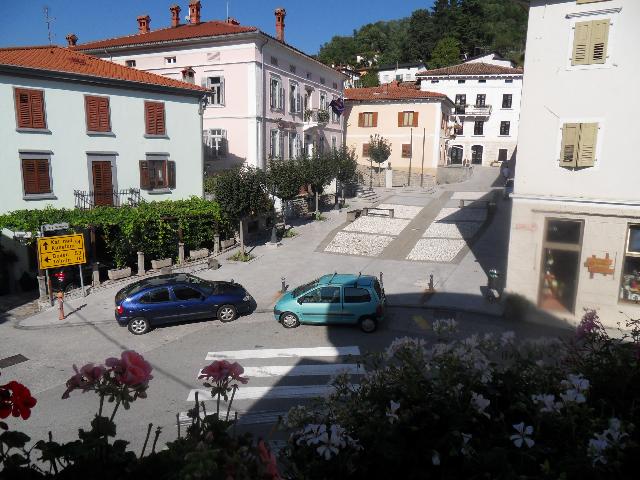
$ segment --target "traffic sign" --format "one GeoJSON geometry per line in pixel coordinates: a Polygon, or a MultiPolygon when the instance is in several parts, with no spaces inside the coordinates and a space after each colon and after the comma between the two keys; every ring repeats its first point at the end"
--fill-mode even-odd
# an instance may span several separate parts
{"type": "Polygon", "coordinates": [[[40,268],[45,269],[86,263],[86,257],[84,245],[84,236],[81,234],[73,234],[71,235],[66,235],[38,238],[38,253],[40,268]]]}
{"type": "Polygon", "coordinates": [[[63,223],[51,224],[45,224],[42,226],[44,231],[52,231],[68,229],[69,227],[69,223],[65,222],[61,222],[63,223]]]}

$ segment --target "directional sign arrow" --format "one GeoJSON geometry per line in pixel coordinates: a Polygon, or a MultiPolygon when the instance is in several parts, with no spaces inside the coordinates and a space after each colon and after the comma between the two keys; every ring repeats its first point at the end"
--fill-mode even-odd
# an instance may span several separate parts
{"type": "Polygon", "coordinates": [[[43,260],[46,262],[49,262],[50,258],[49,260],[49,257],[45,257],[43,260]]]}
{"type": "Polygon", "coordinates": [[[43,242],[42,244],[45,250],[49,249],[48,248],[48,244],[49,246],[48,242],[43,242]]]}

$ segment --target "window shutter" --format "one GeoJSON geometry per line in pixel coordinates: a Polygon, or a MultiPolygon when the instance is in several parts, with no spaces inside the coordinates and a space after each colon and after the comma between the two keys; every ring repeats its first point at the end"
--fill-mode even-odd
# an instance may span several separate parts
{"type": "Polygon", "coordinates": [[[398,122],[398,127],[400,127],[404,126],[404,112],[398,112],[397,118],[398,122]]]}
{"type": "Polygon", "coordinates": [[[31,108],[32,128],[46,128],[45,119],[44,106],[43,91],[39,90],[33,90],[29,92],[31,108]]]}
{"type": "Polygon", "coordinates": [[[372,125],[373,127],[377,127],[378,113],[379,112],[373,112],[372,117],[372,125]]]}
{"type": "Polygon", "coordinates": [[[85,103],[86,123],[88,131],[99,131],[99,115],[98,98],[96,97],[87,96],[85,99],[85,103]]]}
{"type": "Polygon", "coordinates": [[[36,160],[37,171],[38,193],[50,193],[51,191],[50,185],[49,164],[48,160],[36,160]]]}
{"type": "Polygon", "coordinates": [[[418,125],[418,122],[419,112],[413,112],[413,122],[412,126],[415,127],[419,126],[418,125]]]}
{"type": "Polygon", "coordinates": [[[168,177],[168,186],[171,190],[176,188],[176,162],[174,161],[168,161],[167,163],[168,177]]]}
{"type": "Polygon", "coordinates": [[[584,65],[589,64],[589,51],[592,23],[593,22],[579,22],[575,24],[574,41],[572,59],[572,65],[584,65]]]}
{"type": "Polygon", "coordinates": [[[225,88],[224,77],[220,77],[220,96],[219,94],[220,100],[220,104],[223,105],[225,104],[225,88]]]}
{"type": "Polygon", "coordinates": [[[98,125],[99,131],[104,132],[108,132],[111,130],[110,123],[110,119],[109,98],[102,97],[98,99],[98,125]]]}
{"type": "Polygon", "coordinates": [[[23,185],[25,194],[34,194],[39,193],[37,177],[36,164],[36,160],[23,159],[22,163],[23,185]]]}
{"type": "Polygon", "coordinates": [[[151,189],[150,175],[149,170],[149,162],[145,160],[139,162],[140,175],[140,188],[147,190],[151,189]]]}
{"type": "Polygon", "coordinates": [[[577,167],[593,167],[595,160],[595,156],[598,127],[598,123],[584,123],[580,125],[579,145],[577,161],[577,167]]]}
{"type": "Polygon", "coordinates": [[[562,144],[561,151],[560,165],[564,167],[570,167],[572,168],[577,166],[578,147],[578,143],[580,124],[574,123],[570,123],[563,126],[562,144]]]}
{"type": "Polygon", "coordinates": [[[362,145],[364,146],[363,147],[362,152],[363,157],[369,157],[369,154],[370,144],[366,143],[362,145]]]}
{"type": "Polygon", "coordinates": [[[358,127],[364,127],[364,113],[359,113],[358,120],[358,127]]]}
{"type": "Polygon", "coordinates": [[[402,144],[402,156],[403,158],[407,158],[411,157],[411,144],[402,144]]]}
{"type": "Polygon", "coordinates": [[[610,22],[608,20],[594,21],[591,22],[591,32],[589,50],[589,64],[603,64],[606,62],[609,27],[610,22]]]}
{"type": "Polygon", "coordinates": [[[165,127],[165,107],[164,103],[157,103],[155,108],[156,116],[156,135],[165,135],[166,132],[165,127]]]}
{"type": "Polygon", "coordinates": [[[29,91],[21,89],[15,89],[15,99],[17,120],[17,124],[18,128],[31,128],[32,124],[31,113],[31,107],[29,91]]]}
{"type": "Polygon", "coordinates": [[[155,104],[152,102],[145,102],[145,128],[146,134],[151,135],[156,133],[155,108],[155,104]]]}

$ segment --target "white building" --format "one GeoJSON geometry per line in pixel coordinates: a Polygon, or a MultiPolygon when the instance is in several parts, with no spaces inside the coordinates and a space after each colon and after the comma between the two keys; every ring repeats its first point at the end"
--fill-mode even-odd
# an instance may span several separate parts
{"type": "Polygon", "coordinates": [[[640,77],[640,58],[636,50],[640,41],[640,2],[619,0],[531,0],[518,152],[518,163],[513,201],[507,283],[508,291],[520,294],[553,315],[574,322],[583,314],[585,308],[596,308],[605,324],[612,326],[629,316],[637,319],[640,315],[640,169],[632,125],[640,100],[633,87],[640,77]]]}
{"type": "MultiPolygon", "coordinates": [[[[448,164],[459,164],[468,163],[488,166],[507,161],[511,163],[515,160],[523,71],[520,69],[471,60],[454,66],[418,72],[417,76],[421,83],[421,90],[443,93],[455,101],[457,121],[456,138],[451,140],[448,155],[448,164]]],[[[495,61],[492,57],[487,61],[495,61]]]]}
{"type": "Polygon", "coordinates": [[[512,61],[503,57],[499,53],[495,52],[486,53],[471,57],[465,59],[464,63],[482,63],[500,66],[505,67],[515,67],[515,63],[512,61]]]}
{"type": "Polygon", "coordinates": [[[131,189],[140,190],[141,198],[149,200],[182,199],[203,194],[200,102],[206,93],[201,87],[131,69],[60,47],[0,48],[0,126],[2,133],[0,152],[2,164],[0,213],[21,209],[38,209],[50,205],[67,208],[116,204],[129,201],[131,189]]]}
{"type": "Polygon", "coordinates": [[[205,157],[208,172],[244,164],[264,168],[269,157],[291,158],[296,156],[304,149],[309,152],[316,148],[321,150],[341,146],[343,134],[343,120],[329,108],[331,101],[342,97],[345,75],[305,54],[285,42],[285,9],[276,8],[276,38],[253,27],[241,25],[232,18],[222,21],[201,21],[201,0],[191,0],[189,4],[189,21],[181,24],[180,7],[174,4],[170,9],[171,26],[151,31],[149,16],[138,17],[138,34],[77,45],[76,49],[123,65],[204,86],[210,90],[209,104],[204,113],[204,138],[207,145],[205,157]]]}
{"type": "Polygon", "coordinates": [[[416,80],[416,74],[426,69],[425,63],[400,63],[393,65],[387,65],[378,67],[378,76],[380,84],[389,83],[393,81],[404,82],[412,82],[416,80]]]}

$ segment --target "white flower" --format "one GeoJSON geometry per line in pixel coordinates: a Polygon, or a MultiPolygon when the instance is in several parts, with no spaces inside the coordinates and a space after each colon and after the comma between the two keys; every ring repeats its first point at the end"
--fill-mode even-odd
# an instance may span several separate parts
{"type": "MultiPolygon", "coordinates": [[[[608,440],[601,438],[595,438],[589,440],[588,449],[588,455],[592,460],[592,464],[600,463],[605,464],[607,463],[607,459],[604,453],[609,446],[608,440]]],[[[598,437],[598,435],[595,436],[598,437]]]]}
{"type": "Polygon", "coordinates": [[[473,452],[473,448],[472,448],[468,445],[472,438],[472,434],[468,434],[463,432],[461,432],[461,436],[463,441],[462,447],[461,447],[460,451],[462,455],[467,456],[471,455],[473,452]]]}
{"type": "Polygon", "coordinates": [[[479,413],[483,415],[487,418],[490,418],[490,414],[484,411],[491,404],[490,400],[484,398],[482,394],[476,394],[475,392],[471,392],[472,395],[470,403],[477,411],[479,413]]]}
{"type": "Polygon", "coordinates": [[[433,451],[432,458],[432,464],[435,466],[439,466],[440,464],[440,457],[438,452],[437,451],[433,451]]]}
{"type": "Polygon", "coordinates": [[[386,415],[388,419],[391,424],[398,420],[398,416],[396,413],[400,406],[400,402],[396,402],[392,401],[390,401],[390,406],[387,410],[386,415]]]}
{"type": "Polygon", "coordinates": [[[501,334],[500,341],[501,345],[505,346],[507,345],[511,345],[514,343],[515,339],[515,332],[511,331],[507,331],[501,334]]]}
{"type": "Polygon", "coordinates": [[[561,385],[566,389],[565,393],[559,395],[565,403],[583,403],[587,401],[584,394],[589,388],[589,380],[585,379],[582,375],[577,375],[569,374],[566,380],[562,380],[561,385]]]}
{"type": "Polygon", "coordinates": [[[398,351],[406,347],[420,348],[424,348],[426,344],[425,340],[421,339],[410,338],[405,336],[401,338],[396,338],[385,351],[385,356],[389,359],[393,358],[398,351]]]}
{"type": "Polygon", "coordinates": [[[434,332],[439,335],[446,334],[451,334],[457,331],[458,324],[456,320],[452,319],[440,319],[434,321],[432,327],[434,332]]]}
{"type": "Polygon", "coordinates": [[[541,404],[540,412],[556,413],[560,412],[562,406],[562,402],[555,402],[555,395],[551,394],[538,394],[531,397],[534,403],[541,404]]]}
{"type": "Polygon", "coordinates": [[[474,349],[478,347],[480,343],[479,339],[477,334],[473,334],[472,336],[468,337],[462,341],[462,344],[466,346],[466,347],[470,349],[474,349]]]}
{"type": "Polygon", "coordinates": [[[329,445],[323,444],[316,448],[316,450],[320,455],[321,456],[325,458],[325,460],[330,460],[332,455],[337,455],[339,451],[336,447],[329,445]]]}
{"type": "Polygon", "coordinates": [[[362,448],[359,443],[347,434],[344,428],[337,424],[331,425],[328,429],[325,424],[310,424],[294,435],[298,436],[296,444],[300,445],[304,443],[308,446],[317,445],[316,450],[318,454],[326,460],[330,460],[332,456],[337,455],[341,449],[348,445],[353,448],[358,449],[362,448]]]}
{"type": "Polygon", "coordinates": [[[524,442],[529,449],[536,443],[529,437],[533,432],[533,426],[525,426],[525,422],[520,422],[522,423],[512,425],[517,432],[509,437],[517,448],[521,448],[524,442]]]}

